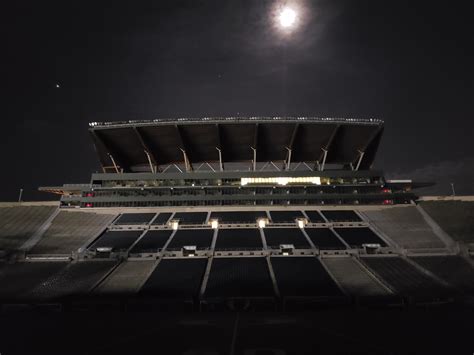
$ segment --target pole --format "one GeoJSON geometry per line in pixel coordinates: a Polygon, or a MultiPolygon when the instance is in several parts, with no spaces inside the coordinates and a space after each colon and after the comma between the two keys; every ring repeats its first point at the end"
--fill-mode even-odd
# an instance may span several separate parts
{"type": "Polygon", "coordinates": [[[23,192],[23,188],[20,188],[19,193],[18,202],[21,202],[23,192]]]}
{"type": "Polygon", "coordinates": [[[456,196],[455,192],[454,183],[450,183],[452,190],[452,196],[456,196]]]}

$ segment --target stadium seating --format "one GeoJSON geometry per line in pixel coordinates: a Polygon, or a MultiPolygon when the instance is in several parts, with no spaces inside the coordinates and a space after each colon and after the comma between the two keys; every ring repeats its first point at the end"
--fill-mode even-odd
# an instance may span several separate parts
{"type": "Polygon", "coordinates": [[[310,245],[303,234],[299,228],[265,228],[264,231],[266,242],[268,247],[275,248],[279,248],[280,244],[293,244],[295,248],[299,249],[310,248],[310,245]]]}
{"type": "Polygon", "coordinates": [[[304,217],[301,211],[270,211],[270,214],[272,222],[277,223],[294,223],[296,218],[302,218],[304,217]]]}
{"type": "Polygon", "coordinates": [[[328,221],[333,222],[360,222],[362,221],[358,215],[353,211],[349,210],[323,210],[325,211],[321,211],[328,221]]]}
{"type": "Polygon", "coordinates": [[[180,221],[180,224],[204,224],[206,220],[207,216],[207,212],[176,212],[172,219],[176,219],[180,221]]]}
{"type": "Polygon", "coordinates": [[[412,259],[420,265],[445,281],[466,293],[474,294],[474,268],[469,263],[469,262],[462,257],[458,256],[424,256],[420,257],[413,257],[412,259]]]}
{"type": "Polygon", "coordinates": [[[322,249],[346,249],[346,246],[338,238],[329,228],[305,228],[304,230],[312,242],[317,248],[322,249]]]}
{"type": "Polygon", "coordinates": [[[154,213],[123,213],[118,219],[115,223],[117,225],[134,225],[147,224],[154,218],[156,214],[154,213]]]}
{"type": "Polygon", "coordinates": [[[38,285],[29,295],[35,299],[46,299],[51,300],[69,296],[83,295],[89,293],[98,282],[116,265],[116,261],[110,260],[103,260],[99,261],[84,261],[68,264],[68,266],[62,269],[57,273],[38,285]]]}
{"type": "Polygon", "coordinates": [[[100,247],[111,247],[113,252],[124,251],[128,250],[135,241],[144,231],[111,231],[109,230],[100,236],[88,249],[91,250],[95,250],[100,247]]]}
{"type": "Polygon", "coordinates": [[[180,249],[184,246],[191,246],[193,245],[197,247],[197,249],[205,249],[210,248],[212,241],[214,230],[212,229],[189,229],[187,230],[177,230],[170,243],[167,249],[171,250],[175,250],[180,249]]]}
{"type": "Polygon", "coordinates": [[[360,265],[357,261],[350,257],[331,257],[322,259],[322,261],[330,271],[332,275],[346,292],[351,295],[361,297],[370,297],[383,296],[390,293],[368,274],[360,265]]]}
{"type": "Polygon", "coordinates": [[[318,297],[341,296],[343,295],[335,283],[316,257],[272,257],[271,262],[280,294],[285,297],[318,297]]]}
{"type": "Polygon", "coordinates": [[[396,291],[400,294],[406,296],[439,296],[445,295],[449,292],[445,287],[413,266],[405,260],[399,257],[365,257],[360,259],[372,270],[390,285],[396,291]]]}
{"type": "Polygon", "coordinates": [[[137,293],[148,277],[156,263],[156,260],[146,260],[142,261],[132,261],[124,262],[116,268],[112,274],[105,279],[97,288],[94,292],[101,294],[112,294],[116,295],[131,294],[137,293]]]}
{"type": "Polygon", "coordinates": [[[387,208],[382,210],[364,211],[364,213],[372,223],[381,231],[398,245],[404,248],[442,248],[446,245],[438,238],[419,212],[414,206],[408,206],[406,207],[401,207],[387,208]]]}
{"type": "Polygon", "coordinates": [[[309,219],[311,223],[325,223],[325,221],[324,219],[318,211],[305,211],[305,212],[309,219]]]}
{"type": "Polygon", "coordinates": [[[31,254],[69,254],[74,251],[76,251],[88,241],[102,231],[112,220],[114,216],[113,214],[102,214],[87,212],[71,211],[61,211],[54,219],[51,225],[46,231],[39,242],[28,252],[31,254]]]}
{"type": "Polygon", "coordinates": [[[14,250],[20,248],[46,221],[56,208],[55,206],[10,206],[8,207],[0,207],[0,249],[5,250],[14,250]]]}
{"type": "Polygon", "coordinates": [[[338,234],[349,246],[359,248],[364,244],[368,244],[373,243],[379,244],[382,246],[386,246],[386,243],[375,234],[371,229],[367,228],[335,228],[335,230],[338,234]]]}
{"type": "Polygon", "coordinates": [[[44,283],[47,279],[67,266],[67,262],[45,262],[20,262],[12,264],[0,263],[0,299],[12,300],[29,298],[28,293],[33,290],[36,286],[44,283]]]}
{"type": "Polygon", "coordinates": [[[256,229],[219,229],[215,248],[216,250],[245,249],[251,250],[260,249],[263,247],[259,230],[255,228],[256,229]]]}
{"type": "Polygon", "coordinates": [[[212,212],[210,219],[218,219],[222,223],[256,223],[257,218],[267,218],[267,215],[265,211],[235,211],[231,212],[212,212]]]}
{"type": "Polygon", "coordinates": [[[191,259],[163,259],[154,270],[140,291],[140,294],[162,298],[192,298],[199,295],[200,287],[207,263],[207,258],[193,258],[191,259]]]}
{"type": "Polygon", "coordinates": [[[171,235],[172,231],[170,230],[149,230],[134,246],[131,251],[131,253],[154,253],[163,248],[165,244],[171,235]]]}
{"type": "Polygon", "coordinates": [[[165,212],[163,213],[159,213],[157,217],[153,220],[152,225],[162,225],[166,224],[169,220],[172,214],[173,213],[165,212]]]}
{"type": "Polygon", "coordinates": [[[216,297],[220,298],[245,297],[273,297],[274,293],[271,279],[268,270],[267,262],[265,258],[256,257],[252,258],[245,257],[243,258],[214,258],[212,264],[211,270],[208,281],[205,296],[211,298],[216,297]]]}
{"type": "Polygon", "coordinates": [[[474,242],[474,202],[464,201],[422,201],[420,204],[425,211],[437,222],[439,226],[455,240],[463,242],[474,242]]]}

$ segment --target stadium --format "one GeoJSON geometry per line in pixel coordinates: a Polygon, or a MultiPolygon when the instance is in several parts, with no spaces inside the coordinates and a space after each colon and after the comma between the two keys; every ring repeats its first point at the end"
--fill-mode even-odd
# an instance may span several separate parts
{"type": "Polygon", "coordinates": [[[382,120],[302,117],[224,117],[161,119],[149,121],[93,122],[88,126],[101,168],[87,183],[40,187],[41,192],[57,194],[59,201],[0,203],[0,296],[4,322],[1,354],[20,352],[53,353],[62,349],[48,346],[47,335],[62,334],[64,343],[79,345],[71,353],[126,353],[142,351],[154,341],[157,349],[173,348],[168,353],[193,354],[404,353],[448,351],[439,338],[469,349],[468,321],[471,317],[474,293],[474,197],[419,197],[416,189],[431,185],[432,181],[390,180],[373,167],[385,126],[382,120]],[[35,329],[37,343],[17,345],[24,327],[35,329]],[[399,342],[399,336],[417,339],[409,350],[399,342]],[[45,314],[53,321],[43,329],[40,321],[45,314]],[[25,314],[32,315],[27,325],[21,319],[25,314]],[[439,325],[440,317],[448,323],[439,325]]]}

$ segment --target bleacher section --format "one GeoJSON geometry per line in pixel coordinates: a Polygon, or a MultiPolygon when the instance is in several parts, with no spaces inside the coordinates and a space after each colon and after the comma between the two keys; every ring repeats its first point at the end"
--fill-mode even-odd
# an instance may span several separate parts
{"type": "Polygon", "coordinates": [[[187,299],[199,296],[200,287],[207,263],[207,258],[193,258],[191,259],[163,259],[154,270],[140,291],[141,294],[148,296],[173,299],[176,298],[183,298],[187,299]]]}
{"type": "Polygon", "coordinates": [[[302,218],[304,217],[301,211],[271,211],[270,214],[272,222],[277,223],[294,223],[296,218],[302,218]]]}
{"type": "Polygon", "coordinates": [[[465,293],[474,294],[474,269],[469,262],[462,257],[458,256],[424,256],[422,257],[413,257],[412,259],[420,265],[442,279],[465,293]]]}
{"type": "Polygon", "coordinates": [[[181,224],[204,224],[206,220],[207,216],[207,212],[176,212],[172,219],[179,220],[181,224]]]}
{"type": "Polygon", "coordinates": [[[296,249],[310,248],[310,245],[303,234],[299,228],[265,228],[264,233],[266,241],[267,246],[271,248],[279,248],[281,244],[293,244],[296,249]]]}
{"type": "Polygon", "coordinates": [[[165,225],[169,220],[172,214],[173,213],[164,212],[166,213],[159,213],[157,217],[153,220],[152,225],[165,225]]]}
{"type": "Polygon", "coordinates": [[[167,249],[170,250],[176,250],[180,249],[184,246],[195,246],[201,250],[210,248],[212,241],[214,230],[212,229],[195,229],[191,230],[177,230],[170,243],[167,249]]]}
{"type": "Polygon", "coordinates": [[[379,282],[369,275],[357,261],[350,257],[331,257],[322,259],[322,261],[330,271],[332,275],[346,292],[351,295],[361,297],[375,297],[388,295],[389,293],[379,282]]]}
{"type": "Polygon", "coordinates": [[[115,223],[117,225],[138,225],[147,224],[154,218],[156,214],[154,213],[123,213],[118,219],[115,223]]]}
{"type": "Polygon", "coordinates": [[[233,224],[240,223],[244,224],[247,223],[256,223],[257,218],[267,218],[267,215],[265,211],[236,211],[234,212],[212,212],[210,219],[218,219],[220,223],[235,223],[233,224]]]}
{"type": "Polygon", "coordinates": [[[123,295],[126,294],[136,294],[147,279],[156,263],[156,260],[146,260],[142,261],[132,261],[124,262],[116,268],[112,274],[103,282],[100,285],[95,291],[96,293],[103,294],[123,295]]]}
{"type": "Polygon", "coordinates": [[[56,208],[55,206],[18,206],[0,207],[0,250],[15,250],[19,248],[41,227],[56,208]]]}
{"type": "Polygon", "coordinates": [[[28,293],[38,285],[43,284],[48,278],[57,273],[68,265],[66,262],[40,262],[19,262],[12,264],[0,263],[0,300],[18,300],[28,298],[28,293]]]}
{"type": "Polygon", "coordinates": [[[474,201],[422,201],[420,204],[425,211],[435,220],[438,225],[456,241],[467,242],[474,243],[474,201]]]}
{"type": "Polygon", "coordinates": [[[346,246],[338,238],[329,228],[305,228],[304,230],[312,242],[317,248],[322,249],[346,249],[346,246]]]}
{"type": "Polygon", "coordinates": [[[271,261],[280,294],[284,297],[321,297],[342,296],[341,292],[330,276],[316,257],[272,257],[271,261]]]}
{"type": "Polygon", "coordinates": [[[426,222],[415,206],[400,207],[388,208],[382,210],[366,211],[364,213],[368,218],[370,222],[376,226],[380,231],[400,246],[407,249],[418,248],[444,248],[445,244],[436,236],[431,228],[426,222]]]}
{"type": "Polygon", "coordinates": [[[263,247],[259,230],[255,228],[256,229],[219,229],[215,250],[245,249],[252,250],[260,249],[263,247]]]}
{"type": "Polygon", "coordinates": [[[131,251],[131,253],[154,253],[162,249],[169,238],[173,232],[170,230],[149,230],[134,246],[131,251]]]}
{"type": "Polygon", "coordinates": [[[311,223],[325,223],[325,221],[324,219],[318,211],[305,211],[305,212],[309,219],[311,223]]]}
{"type": "Polygon", "coordinates": [[[325,211],[321,211],[325,218],[330,222],[360,222],[362,221],[360,217],[353,211],[349,210],[323,210],[325,211]]]}
{"type": "Polygon", "coordinates": [[[265,258],[257,257],[252,258],[244,257],[242,258],[214,258],[212,264],[211,270],[208,281],[205,296],[209,298],[216,298],[261,297],[273,297],[274,293],[271,279],[269,274],[267,262],[265,258]]]}
{"type": "Polygon", "coordinates": [[[115,215],[111,214],[102,214],[88,212],[70,211],[61,211],[54,219],[52,223],[40,240],[29,252],[29,254],[69,254],[74,251],[76,251],[105,228],[107,224],[111,222],[115,215]]]}
{"type": "Polygon", "coordinates": [[[114,252],[124,251],[128,250],[135,241],[144,232],[139,230],[137,231],[111,231],[109,230],[100,236],[88,249],[94,251],[98,248],[103,247],[111,247],[114,252]]]}
{"type": "Polygon", "coordinates": [[[365,257],[360,259],[387,283],[392,286],[393,290],[404,296],[443,296],[448,294],[449,290],[444,286],[419,270],[405,260],[399,257],[365,257]]]}
{"type": "Polygon", "coordinates": [[[336,233],[350,246],[356,248],[360,248],[364,244],[380,244],[383,248],[387,244],[375,234],[371,229],[367,228],[335,228],[336,233]]]}
{"type": "Polygon", "coordinates": [[[70,296],[83,295],[89,293],[98,282],[118,263],[112,260],[102,260],[100,261],[85,261],[70,263],[64,268],[37,286],[29,295],[31,297],[35,299],[52,300],[70,296]]]}

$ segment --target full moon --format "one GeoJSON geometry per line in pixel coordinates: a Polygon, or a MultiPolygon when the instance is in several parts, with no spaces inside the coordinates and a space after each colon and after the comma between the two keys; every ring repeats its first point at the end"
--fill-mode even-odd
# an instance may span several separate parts
{"type": "Polygon", "coordinates": [[[296,12],[290,8],[286,7],[280,12],[279,19],[280,25],[285,28],[291,27],[295,23],[296,19],[296,12]]]}

